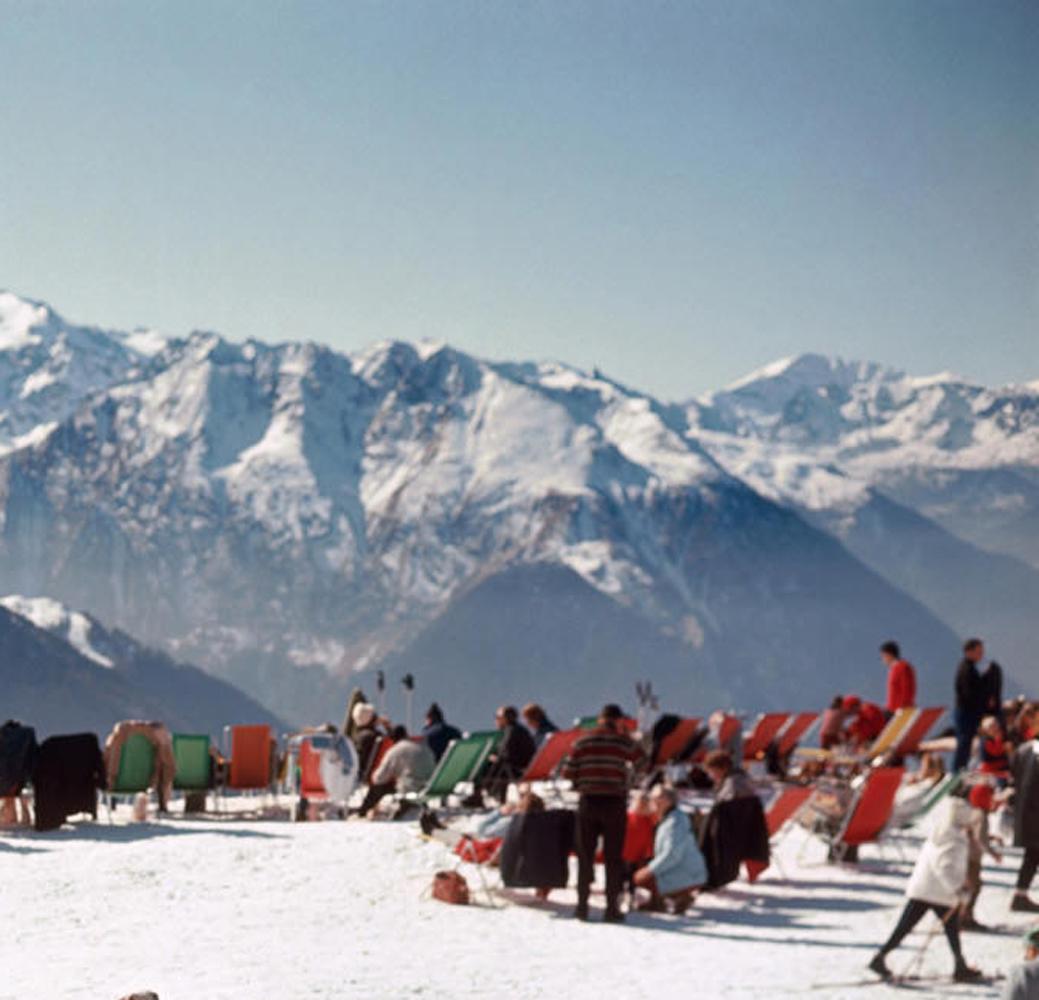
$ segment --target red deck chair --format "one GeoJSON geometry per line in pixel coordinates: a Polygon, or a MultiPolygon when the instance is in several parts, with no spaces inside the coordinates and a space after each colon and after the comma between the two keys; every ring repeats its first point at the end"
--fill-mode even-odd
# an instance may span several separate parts
{"type": "Polygon", "coordinates": [[[271,739],[270,726],[266,725],[231,726],[231,756],[228,783],[229,788],[240,790],[268,789],[271,778],[271,739]]]}
{"type": "Polygon", "coordinates": [[[901,767],[879,767],[870,771],[855,797],[847,814],[838,832],[831,840],[834,855],[839,861],[850,847],[878,841],[891,817],[896,794],[901,784],[905,769],[901,767]]]}
{"type": "Polygon", "coordinates": [[[802,808],[814,792],[813,786],[787,785],[773,798],[766,813],[766,821],[769,837],[774,837],[802,808]]]}
{"type": "Polygon", "coordinates": [[[939,707],[921,709],[921,710],[894,749],[895,753],[901,756],[917,752],[921,741],[934,726],[945,712],[945,708],[939,707]]]}
{"type": "Polygon", "coordinates": [[[371,755],[368,765],[363,776],[363,782],[369,783],[391,747],[394,741],[386,735],[378,738],[375,748],[371,755]]]}
{"type": "Polygon", "coordinates": [[[554,778],[561,764],[577,740],[588,732],[579,728],[566,731],[559,731],[549,734],[536,753],[521,780],[525,782],[548,781],[554,778]]]}
{"type": "Polygon", "coordinates": [[[787,722],[791,713],[783,712],[761,714],[755,724],[754,728],[746,738],[744,742],[743,757],[745,761],[757,760],[764,753],[768,746],[787,722]]]}
{"type": "Polygon", "coordinates": [[[687,746],[701,725],[701,720],[697,718],[682,718],[674,729],[663,738],[660,745],[653,765],[659,767],[672,762],[687,746]]]}
{"type": "Polygon", "coordinates": [[[309,800],[323,800],[327,798],[327,793],[320,775],[320,753],[313,748],[309,739],[305,739],[300,742],[299,749],[299,766],[300,770],[299,789],[299,795],[309,800]]]}
{"type": "Polygon", "coordinates": [[[795,715],[787,725],[782,729],[778,739],[778,749],[780,756],[784,757],[792,752],[818,718],[818,712],[803,712],[795,715]]]}

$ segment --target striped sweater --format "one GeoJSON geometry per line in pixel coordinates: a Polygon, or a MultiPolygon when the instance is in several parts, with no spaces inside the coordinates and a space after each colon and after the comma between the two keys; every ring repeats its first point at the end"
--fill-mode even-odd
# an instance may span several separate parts
{"type": "Polygon", "coordinates": [[[629,765],[634,768],[643,763],[644,755],[640,747],[627,735],[605,727],[598,727],[576,741],[570,756],[563,769],[563,776],[571,781],[580,795],[626,797],[629,781],[629,765]]]}

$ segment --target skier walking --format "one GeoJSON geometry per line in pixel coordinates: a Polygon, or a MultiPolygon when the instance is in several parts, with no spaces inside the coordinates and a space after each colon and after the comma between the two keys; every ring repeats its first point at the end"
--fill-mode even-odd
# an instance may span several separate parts
{"type": "Polygon", "coordinates": [[[981,978],[981,973],[967,964],[962,954],[959,931],[959,908],[965,896],[972,809],[962,797],[950,796],[945,801],[931,833],[923,845],[906,889],[908,900],[896,926],[887,940],[869,964],[869,968],[885,980],[894,978],[885,961],[886,956],[899,945],[928,911],[933,911],[941,922],[954,958],[953,979],[958,982],[970,982],[981,978]]]}

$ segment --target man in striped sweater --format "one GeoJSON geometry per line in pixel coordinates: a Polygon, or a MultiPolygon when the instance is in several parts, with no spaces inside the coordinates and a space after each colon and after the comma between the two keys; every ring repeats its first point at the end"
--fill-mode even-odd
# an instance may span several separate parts
{"type": "Polygon", "coordinates": [[[644,757],[642,750],[621,728],[623,713],[617,705],[611,704],[603,708],[595,728],[576,742],[562,773],[572,782],[579,796],[576,832],[578,861],[578,904],[575,916],[582,921],[588,919],[588,903],[598,840],[602,837],[606,876],[606,922],[621,922],[625,918],[620,908],[620,898],[623,886],[623,847],[630,771],[640,766],[644,757]]]}

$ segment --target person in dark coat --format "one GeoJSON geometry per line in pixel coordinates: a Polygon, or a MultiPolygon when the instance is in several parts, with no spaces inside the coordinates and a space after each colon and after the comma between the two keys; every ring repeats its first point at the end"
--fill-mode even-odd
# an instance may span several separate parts
{"type": "Polygon", "coordinates": [[[502,706],[497,710],[495,719],[497,728],[502,734],[496,750],[488,756],[488,764],[473,793],[462,802],[465,806],[471,808],[483,808],[483,793],[487,793],[500,802],[505,801],[509,784],[521,778],[537,750],[533,735],[519,721],[519,714],[515,706],[502,706]]]}
{"type": "Polygon", "coordinates": [[[1023,848],[1024,852],[1010,909],[1021,912],[1039,912],[1039,905],[1029,898],[1028,892],[1039,866],[1039,740],[1034,739],[1016,749],[1011,762],[1011,771],[1015,788],[1014,801],[1014,845],[1023,848]]]}
{"type": "Polygon", "coordinates": [[[559,730],[557,726],[550,720],[542,706],[536,703],[529,703],[524,706],[521,714],[524,722],[533,734],[538,748],[542,745],[549,735],[559,730]]]}
{"type": "Polygon", "coordinates": [[[977,666],[984,656],[984,645],[980,639],[972,638],[966,641],[963,648],[964,656],[957,670],[955,685],[954,725],[956,736],[956,748],[953,763],[953,771],[959,771],[965,768],[969,762],[973,741],[983,716],[985,715],[990,695],[990,684],[983,680],[977,666]]]}
{"type": "Polygon", "coordinates": [[[426,715],[426,724],[422,732],[422,736],[432,753],[436,761],[440,760],[451,742],[461,738],[462,734],[457,728],[447,723],[439,705],[434,702],[429,708],[426,715]]]}
{"type": "Polygon", "coordinates": [[[58,829],[69,816],[79,813],[90,813],[96,820],[97,810],[97,792],[106,786],[105,768],[97,735],[90,733],[48,737],[40,746],[33,777],[35,804],[35,828],[39,831],[58,829]]]}

